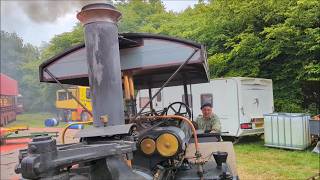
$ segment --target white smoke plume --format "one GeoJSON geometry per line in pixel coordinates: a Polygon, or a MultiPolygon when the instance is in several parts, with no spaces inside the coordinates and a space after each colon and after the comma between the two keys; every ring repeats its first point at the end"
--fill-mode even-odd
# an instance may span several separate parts
{"type": "Polygon", "coordinates": [[[25,14],[33,21],[37,23],[42,23],[55,22],[58,18],[63,16],[69,13],[72,13],[76,11],[80,11],[80,9],[84,6],[88,4],[95,3],[113,3],[112,0],[31,0],[29,1],[19,1],[18,6],[20,6],[25,14]]]}

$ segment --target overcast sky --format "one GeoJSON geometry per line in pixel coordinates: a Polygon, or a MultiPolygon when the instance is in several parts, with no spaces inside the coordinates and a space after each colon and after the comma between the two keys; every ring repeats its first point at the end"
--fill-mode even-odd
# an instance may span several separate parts
{"type": "MultiPolygon", "coordinates": [[[[79,11],[82,5],[81,3],[79,4],[75,1],[70,1],[62,0],[54,1],[30,0],[26,1],[18,0],[19,1],[11,0],[1,0],[1,30],[9,32],[16,32],[24,41],[32,44],[38,46],[43,42],[48,42],[55,34],[59,34],[64,32],[71,31],[73,26],[79,21],[76,18],[76,12],[79,11]],[[45,15],[50,14],[50,17],[45,15]]],[[[171,10],[176,12],[180,12],[190,6],[193,7],[199,0],[162,0],[166,10],[171,10]]],[[[86,0],[91,2],[95,0],[86,0]]]]}

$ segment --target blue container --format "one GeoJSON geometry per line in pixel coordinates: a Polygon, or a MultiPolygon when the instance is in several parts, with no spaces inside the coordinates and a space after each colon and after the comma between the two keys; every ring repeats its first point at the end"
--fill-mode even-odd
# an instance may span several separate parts
{"type": "Polygon", "coordinates": [[[53,127],[58,125],[59,123],[59,121],[57,119],[53,118],[49,118],[45,120],[44,123],[46,127],[53,127]]]}
{"type": "MultiPolygon", "coordinates": [[[[70,128],[68,129],[83,129],[84,127],[84,125],[82,124],[76,124],[68,127],[70,128]]],[[[71,124],[75,122],[73,122],[68,122],[68,124],[71,124]]]]}

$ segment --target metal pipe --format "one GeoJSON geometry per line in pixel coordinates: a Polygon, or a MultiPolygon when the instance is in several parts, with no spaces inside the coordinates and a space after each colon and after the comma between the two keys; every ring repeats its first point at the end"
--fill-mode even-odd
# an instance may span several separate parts
{"type": "Polygon", "coordinates": [[[130,110],[129,116],[131,117],[135,116],[137,111],[136,108],[136,103],[134,87],[133,77],[131,73],[128,73],[129,87],[129,96],[130,94],[129,101],[127,103],[130,110]]]}
{"type": "Polygon", "coordinates": [[[131,99],[135,99],[134,92],[134,84],[132,75],[129,76],[129,81],[130,93],[131,99]]]}
{"type": "Polygon", "coordinates": [[[87,52],[87,56],[89,83],[92,96],[92,101],[94,126],[100,127],[105,125],[99,118],[108,116],[108,125],[119,125],[125,123],[124,116],[123,93],[121,77],[120,57],[118,35],[117,23],[121,16],[121,13],[113,6],[109,4],[99,3],[91,4],[83,7],[81,11],[77,14],[77,18],[84,24],[85,40],[85,44],[87,52]]]}
{"type": "Polygon", "coordinates": [[[73,92],[71,92],[61,84],[59,80],[46,68],[44,70],[53,80],[57,82],[57,84],[69,94],[70,94],[73,99],[83,108],[88,112],[91,117],[93,117],[93,115],[91,111],[89,111],[89,109],[76,98],[72,93],[73,92]]]}
{"type": "Polygon", "coordinates": [[[188,94],[187,85],[185,81],[183,85],[184,89],[184,93],[185,97],[184,96],[185,100],[185,104],[189,107],[190,107],[189,100],[188,96],[189,98],[188,94]]]}
{"type": "Polygon", "coordinates": [[[127,75],[123,75],[123,80],[125,95],[125,99],[128,100],[130,99],[130,87],[128,77],[127,75]]]}
{"type": "Polygon", "coordinates": [[[153,108],[152,95],[152,89],[150,86],[148,90],[149,100],[151,101],[150,106],[150,110],[152,113],[154,109],[153,108]]]}
{"type": "Polygon", "coordinates": [[[71,123],[65,126],[65,127],[62,132],[61,138],[62,142],[62,144],[65,144],[65,134],[69,127],[73,125],[82,124],[91,124],[94,122],[92,121],[88,121],[86,122],[79,122],[71,123]]]}
{"type": "Polygon", "coordinates": [[[193,122],[193,116],[194,118],[193,111],[193,106],[194,108],[193,103],[193,97],[192,88],[191,84],[189,84],[191,99],[191,103],[190,101],[191,105],[191,109],[190,107],[191,111],[191,118],[193,122]]]}
{"type": "Polygon", "coordinates": [[[152,101],[162,90],[177,74],[191,59],[193,56],[199,49],[194,49],[193,53],[187,58],[185,62],[178,67],[178,68],[169,78],[162,86],[153,96],[140,110],[137,114],[133,119],[136,119],[142,112],[152,101]]]}

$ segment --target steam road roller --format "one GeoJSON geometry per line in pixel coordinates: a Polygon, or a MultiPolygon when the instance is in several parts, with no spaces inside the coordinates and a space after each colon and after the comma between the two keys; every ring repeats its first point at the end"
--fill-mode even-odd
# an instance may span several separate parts
{"type": "MultiPolygon", "coordinates": [[[[121,13],[110,4],[89,4],[82,8],[77,17],[84,27],[85,42],[47,60],[39,66],[40,82],[55,83],[67,92],[69,90],[64,85],[89,86],[92,100],[92,111],[88,111],[93,120],[92,126],[81,130],[75,136],[81,141],[71,144],[57,144],[55,139],[48,136],[37,136],[28,144],[28,148],[20,151],[19,162],[15,170],[23,179],[60,180],[68,179],[99,180],[139,180],[152,179],[156,180],[189,179],[238,179],[232,142],[220,142],[220,133],[206,133],[197,128],[190,115],[190,110],[188,102],[176,102],[160,111],[154,111],[152,107],[164,87],[179,85],[185,86],[185,94],[188,94],[187,85],[208,82],[209,80],[208,68],[205,49],[203,45],[186,40],[161,35],[138,33],[132,33],[118,34],[117,23],[121,17],[121,13]],[[150,89],[149,98],[145,101],[141,110],[137,113],[135,91],[140,89],[150,89]],[[150,93],[152,88],[159,89],[155,94],[150,93]],[[145,112],[145,107],[150,107],[151,111],[145,112]],[[171,111],[174,104],[178,109],[171,111]]],[[[81,102],[74,98],[81,106],[81,102]]]]}

